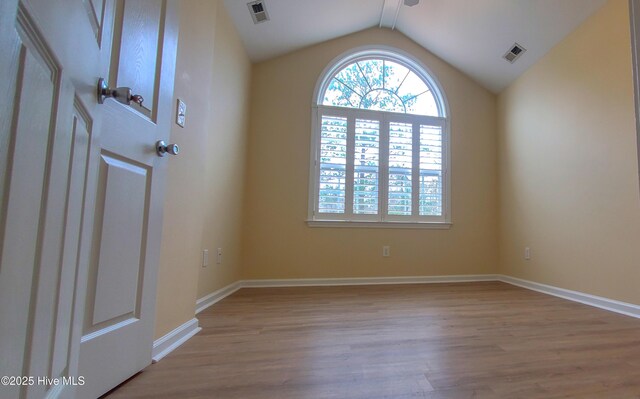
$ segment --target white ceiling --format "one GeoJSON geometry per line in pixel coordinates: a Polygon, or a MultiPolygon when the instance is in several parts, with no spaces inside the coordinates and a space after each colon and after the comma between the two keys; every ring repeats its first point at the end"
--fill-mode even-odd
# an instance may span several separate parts
{"type": "MultiPolygon", "coordinates": [[[[607,0],[422,0],[414,7],[401,6],[395,25],[396,29],[468,75],[488,89],[497,93],[518,77],[603,4],[607,0]],[[515,41],[528,50],[512,65],[501,58],[515,41]]],[[[248,0],[225,0],[225,4],[237,28],[252,62],[262,61],[297,49],[375,26],[391,26],[395,16],[397,0],[264,0],[271,20],[257,25],[253,23],[247,5],[248,0]]]]}

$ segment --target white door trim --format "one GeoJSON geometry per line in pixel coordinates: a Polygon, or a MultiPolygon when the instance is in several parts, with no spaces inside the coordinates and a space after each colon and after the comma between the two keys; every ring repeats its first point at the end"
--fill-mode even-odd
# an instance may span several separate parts
{"type": "Polygon", "coordinates": [[[637,150],[638,158],[638,165],[639,181],[640,179],[640,69],[640,65],[638,57],[640,56],[640,0],[629,0],[630,27],[631,37],[631,46],[633,70],[634,96],[636,115],[637,150]]]}

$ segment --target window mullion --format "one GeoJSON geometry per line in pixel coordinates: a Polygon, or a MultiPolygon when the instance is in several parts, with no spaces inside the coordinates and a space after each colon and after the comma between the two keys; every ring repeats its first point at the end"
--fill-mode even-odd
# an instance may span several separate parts
{"type": "Polygon", "coordinates": [[[346,165],[345,200],[345,216],[347,220],[351,220],[353,215],[354,191],[354,167],[355,145],[355,116],[352,112],[348,117],[347,122],[347,141],[346,156],[347,154],[346,165]]]}
{"type": "Polygon", "coordinates": [[[417,218],[419,214],[420,174],[420,125],[418,122],[414,122],[412,128],[412,192],[412,217],[417,218]]]}
{"type": "Polygon", "coordinates": [[[390,121],[384,116],[380,118],[380,153],[379,157],[380,161],[379,166],[380,170],[379,177],[379,221],[386,221],[388,210],[388,188],[389,168],[388,170],[389,162],[389,125],[390,121]]]}

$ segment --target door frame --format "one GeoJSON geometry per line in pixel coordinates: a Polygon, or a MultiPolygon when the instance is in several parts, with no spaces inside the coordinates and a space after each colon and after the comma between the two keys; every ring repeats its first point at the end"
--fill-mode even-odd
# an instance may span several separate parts
{"type": "Polygon", "coordinates": [[[629,0],[630,27],[631,41],[631,51],[633,70],[634,98],[636,119],[637,150],[638,166],[638,177],[640,183],[640,68],[639,58],[640,54],[640,0],[629,0]]]}

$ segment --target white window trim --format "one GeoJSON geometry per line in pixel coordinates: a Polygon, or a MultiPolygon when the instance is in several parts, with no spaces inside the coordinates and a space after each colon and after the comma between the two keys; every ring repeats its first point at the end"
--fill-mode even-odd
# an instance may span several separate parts
{"type": "Polygon", "coordinates": [[[453,223],[443,222],[400,222],[390,221],[384,222],[362,221],[327,220],[307,220],[306,222],[309,227],[319,227],[342,228],[377,228],[400,229],[450,229],[453,223]]]}
{"type": "MultiPolygon", "coordinates": [[[[312,133],[310,151],[309,197],[307,225],[311,227],[352,227],[375,228],[411,228],[448,229],[452,226],[451,207],[451,190],[450,117],[448,104],[442,88],[429,69],[403,51],[388,46],[364,46],[349,51],[337,57],[324,69],[314,91],[312,106],[312,133]],[[335,116],[341,116],[351,119],[370,119],[374,116],[381,121],[381,146],[385,145],[382,130],[387,128],[382,126],[391,119],[411,121],[413,123],[442,126],[443,158],[442,170],[443,186],[443,214],[439,216],[398,216],[386,215],[387,205],[387,184],[379,188],[381,193],[378,213],[380,221],[362,220],[370,215],[352,215],[347,205],[344,214],[316,214],[316,206],[319,180],[318,153],[320,146],[320,124],[323,114],[328,113],[335,116]],[[322,96],[334,75],[342,68],[360,58],[386,58],[403,64],[423,79],[432,90],[441,116],[437,117],[340,107],[335,107],[322,105],[322,96]]],[[[381,175],[386,168],[384,164],[388,161],[381,157],[379,166],[381,175]]]]}

